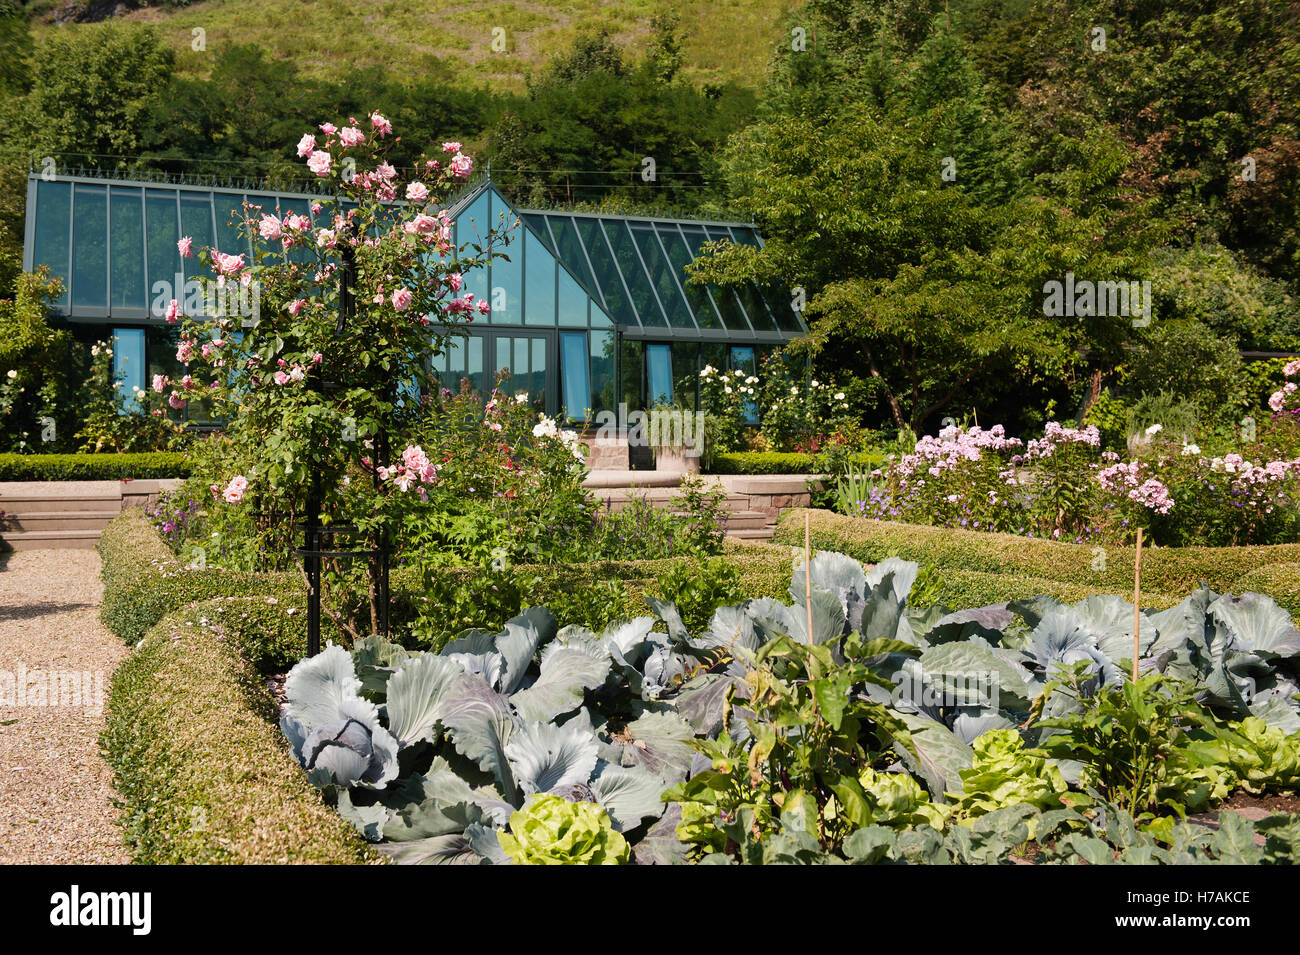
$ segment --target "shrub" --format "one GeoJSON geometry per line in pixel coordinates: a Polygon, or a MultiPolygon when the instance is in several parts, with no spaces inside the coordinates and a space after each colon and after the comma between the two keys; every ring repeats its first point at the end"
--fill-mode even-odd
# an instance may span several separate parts
{"type": "Polygon", "coordinates": [[[32,454],[0,454],[0,481],[32,481],[158,479],[187,477],[191,470],[186,454],[176,452],[144,452],[138,453],[32,454]]]}
{"type": "Polygon", "coordinates": [[[277,706],[231,631],[196,623],[201,618],[232,614],[238,605],[214,601],[174,611],[159,623],[114,674],[102,744],[113,773],[125,839],[137,864],[217,864],[358,863],[379,861],[353,828],[319,798],[291,757],[275,724],[277,706]]]}
{"type": "MultiPolygon", "coordinates": [[[[1105,549],[1008,535],[843,517],[827,511],[811,511],[811,532],[813,548],[838,551],[872,563],[892,554],[938,567],[944,576],[970,577],[953,571],[973,572],[1004,577],[1006,589],[1018,591],[1018,596],[1031,596],[1043,591],[1039,585],[1048,580],[1087,589],[1088,593],[1125,593],[1132,589],[1134,551],[1132,547],[1109,546],[1105,549]]],[[[1142,585],[1157,594],[1182,594],[1195,589],[1202,582],[1221,592],[1240,591],[1244,573],[1277,565],[1300,562],[1300,543],[1263,546],[1227,547],[1143,548],[1142,585]]],[[[775,542],[803,546],[803,510],[795,509],[782,516],[775,533],[775,542]]]]}

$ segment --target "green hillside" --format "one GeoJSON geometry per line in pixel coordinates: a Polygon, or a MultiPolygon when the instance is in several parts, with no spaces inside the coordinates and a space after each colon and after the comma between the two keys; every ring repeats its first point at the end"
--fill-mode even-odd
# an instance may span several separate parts
{"type": "MultiPolygon", "coordinates": [[[[538,71],[580,33],[605,28],[622,44],[633,49],[647,35],[650,17],[670,9],[678,13],[683,34],[684,76],[698,82],[737,82],[753,86],[760,81],[789,5],[785,0],[715,0],[690,2],[657,0],[570,0],[562,4],[531,2],[451,2],[447,0],[378,0],[362,5],[339,0],[205,0],[185,6],[143,8],[115,18],[120,22],[155,26],[177,52],[180,71],[206,76],[214,52],[226,43],[253,43],[296,65],[303,75],[325,78],[342,66],[376,66],[388,70],[462,78],[468,86],[485,83],[497,91],[521,91],[527,73],[538,71]],[[196,28],[204,31],[205,51],[192,50],[196,28]],[[504,30],[505,52],[493,49],[494,31],[504,30]]],[[[97,24],[56,24],[39,16],[32,27],[38,40],[54,31],[94,31],[97,24]]]]}

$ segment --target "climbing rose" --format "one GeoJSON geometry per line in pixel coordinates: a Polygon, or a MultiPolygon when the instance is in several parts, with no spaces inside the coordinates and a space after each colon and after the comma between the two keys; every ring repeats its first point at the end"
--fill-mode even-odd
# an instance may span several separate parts
{"type": "Polygon", "coordinates": [[[258,230],[261,237],[267,239],[272,240],[280,238],[282,233],[282,227],[280,221],[274,216],[268,214],[264,214],[261,219],[258,230]]]}
{"type": "Polygon", "coordinates": [[[417,202],[423,202],[427,200],[429,195],[427,187],[422,183],[417,181],[409,182],[406,188],[406,199],[417,202]]]}
{"type": "Polygon", "coordinates": [[[297,299],[289,304],[288,309],[289,313],[294,316],[297,317],[306,305],[306,301],[302,299],[297,299]]]}
{"type": "Polygon", "coordinates": [[[173,299],[169,303],[164,316],[168,323],[176,323],[180,314],[180,306],[178,301],[173,299]]]}
{"type": "Polygon", "coordinates": [[[332,161],[330,153],[318,150],[311,153],[307,163],[310,170],[318,176],[322,177],[327,175],[331,169],[332,161]]]}
{"type": "Polygon", "coordinates": [[[466,178],[472,173],[473,167],[473,161],[469,157],[459,154],[452,159],[449,165],[451,172],[459,178],[466,178]]]}
{"type": "Polygon", "coordinates": [[[365,142],[365,135],[363,131],[355,127],[350,126],[342,129],[339,133],[340,142],[346,147],[356,146],[365,142]]]}
{"type": "Polygon", "coordinates": [[[229,503],[239,503],[241,500],[249,485],[247,479],[241,475],[237,475],[232,478],[227,487],[222,494],[225,501],[229,503]]]}
{"type": "Polygon", "coordinates": [[[315,137],[311,134],[305,134],[300,140],[297,147],[297,154],[299,158],[305,157],[312,153],[316,147],[316,142],[315,137]]]}
{"type": "Polygon", "coordinates": [[[390,122],[377,111],[374,111],[370,118],[371,125],[375,129],[379,136],[383,137],[391,134],[393,130],[390,122]]]}
{"type": "Polygon", "coordinates": [[[161,394],[165,391],[169,383],[167,375],[157,374],[153,376],[152,383],[153,390],[157,393],[161,394]]]}
{"type": "Polygon", "coordinates": [[[192,245],[193,245],[192,238],[188,236],[183,236],[177,243],[177,247],[179,252],[182,257],[188,258],[193,256],[192,245]]]}
{"type": "Polygon", "coordinates": [[[406,310],[411,304],[413,300],[413,295],[409,289],[401,288],[394,292],[392,296],[392,303],[395,309],[400,312],[406,310]]]}

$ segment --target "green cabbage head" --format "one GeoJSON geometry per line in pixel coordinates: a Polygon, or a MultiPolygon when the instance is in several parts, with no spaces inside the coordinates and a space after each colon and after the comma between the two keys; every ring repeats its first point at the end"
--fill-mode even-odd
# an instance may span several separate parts
{"type": "Polygon", "coordinates": [[[533,865],[618,865],[627,863],[630,850],[625,838],[614,830],[609,816],[600,805],[590,802],[573,802],[556,795],[544,794],[531,798],[522,809],[515,811],[510,818],[510,832],[499,834],[500,846],[516,864],[533,865]]]}

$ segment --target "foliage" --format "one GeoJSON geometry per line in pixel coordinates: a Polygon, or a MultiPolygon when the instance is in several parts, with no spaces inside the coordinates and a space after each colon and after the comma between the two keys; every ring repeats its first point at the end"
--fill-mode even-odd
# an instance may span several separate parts
{"type": "Polygon", "coordinates": [[[1189,732],[1205,725],[1206,713],[1194,703],[1195,687],[1170,683],[1158,672],[1102,690],[1081,713],[1039,721],[1039,728],[1059,730],[1042,741],[1042,751],[1057,760],[1073,760],[1084,765],[1083,781],[1097,787],[1106,799],[1142,821],[1162,805],[1172,805],[1181,811],[1182,804],[1163,792],[1175,781],[1171,760],[1177,750],[1187,745],[1189,732]]]}
{"type": "Polygon", "coordinates": [[[499,837],[502,850],[517,864],[532,865],[619,865],[628,862],[629,848],[624,837],[613,829],[608,814],[600,806],[590,803],[572,802],[559,796],[545,794],[530,798],[522,809],[514,811],[510,820],[510,832],[499,837]]]}
{"type": "Polygon", "coordinates": [[[748,597],[740,589],[740,574],[728,561],[719,556],[698,563],[685,562],[674,565],[656,581],[655,595],[676,607],[687,629],[694,632],[705,628],[717,607],[733,604],[748,597]]]}
{"type": "Polygon", "coordinates": [[[192,439],[183,426],[172,420],[164,410],[166,406],[159,394],[138,391],[128,397],[122,397],[119,377],[115,374],[112,348],[106,342],[92,346],[90,375],[86,383],[82,424],[75,433],[82,442],[79,451],[94,453],[141,453],[153,451],[178,451],[187,447],[192,439]]]}
{"type": "Polygon", "coordinates": [[[139,453],[73,454],[0,454],[0,481],[128,480],[183,478],[189,471],[189,461],[185,454],[177,452],[143,452],[139,453]]]}
{"type": "Polygon", "coordinates": [[[84,352],[67,329],[56,328],[47,321],[47,305],[62,293],[62,281],[50,278],[48,270],[43,266],[35,273],[23,273],[15,284],[12,299],[0,300],[0,376],[0,434],[0,444],[6,451],[26,454],[71,450],[73,435],[80,421],[79,406],[86,398],[84,377],[86,372],[84,352]]]}
{"type": "Polygon", "coordinates": [[[190,864],[373,863],[379,859],[350,826],[322,804],[284,748],[273,725],[275,706],[239,635],[220,618],[237,617],[260,599],[197,602],[173,611],[155,624],[113,674],[101,744],[113,774],[116,807],[132,860],[141,864],[190,864]]]}

